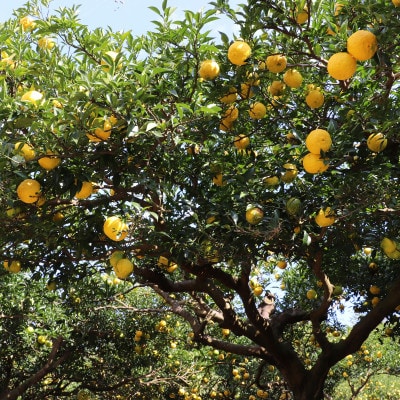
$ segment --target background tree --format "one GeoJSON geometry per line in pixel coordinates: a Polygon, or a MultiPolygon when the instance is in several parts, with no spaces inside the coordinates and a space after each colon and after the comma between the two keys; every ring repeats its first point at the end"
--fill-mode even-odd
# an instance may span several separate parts
{"type": "MultiPolygon", "coordinates": [[[[326,380],[332,367],[359,349],[372,331],[384,320],[394,338],[397,332],[400,294],[398,230],[399,224],[398,193],[398,39],[399,14],[395,4],[385,1],[319,1],[249,1],[236,12],[221,0],[202,13],[185,12],[184,20],[174,21],[171,8],[164,2],[160,10],[151,6],[157,17],[153,31],[142,37],[101,29],[90,31],[78,21],[75,7],[47,14],[46,2],[30,1],[1,27],[2,58],[1,63],[1,196],[3,232],[0,240],[4,263],[4,279],[21,292],[24,282],[52,282],[62,305],[55,314],[68,314],[67,299],[77,307],[88,302],[89,337],[76,321],[62,329],[54,314],[38,313],[38,321],[49,347],[30,372],[43,370],[45,365],[55,368],[69,357],[68,345],[84,344],[94,355],[90,362],[79,366],[80,376],[100,381],[101,368],[91,369],[104,359],[114,372],[107,383],[109,389],[135,368],[123,341],[106,343],[102,338],[102,329],[113,330],[118,322],[126,325],[131,347],[135,325],[127,322],[125,314],[106,307],[109,297],[99,276],[114,272],[132,294],[129,303],[139,297],[147,286],[163,300],[163,308],[184,319],[191,330],[193,343],[262,362],[255,380],[261,390],[276,390],[262,383],[268,365],[282,376],[281,395],[301,399],[322,399],[326,380]],[[240,29],[239,37],[229,38],[223,33],[215,40],[206,26],[216,18],[216,10],[227,15],[240,29]],[[350,300],[360,315],[351,330],[341,335],[343,300],[350,300]],[[305,351],[298,337],[308,329],[317,345],[312,352],[305,351]],[[260,315],[259,306],[265,296],[271,310],[260,315]],[[21,280],[8,275],[22,270],[21,280]],[[70,289],[81,288],[75,298],[70,289]],[[116,366],[126,362],[126,370],[116,366]]],[[[10,348],[2,391],[12,396],[21,385],[10,348]]],[[[14,324],[6,329],[12,333],[29,323],[10,307],[2,320],[14,324]]]]}

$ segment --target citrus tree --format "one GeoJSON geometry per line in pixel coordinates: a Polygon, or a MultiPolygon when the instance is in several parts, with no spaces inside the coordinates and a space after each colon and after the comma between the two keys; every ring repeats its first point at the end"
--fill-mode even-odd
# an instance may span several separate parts
{"type": "MultiPolygon", "coordinates": [[[[101,274],[114,275],[139,296],[145,286],[162,299],[162,307],[185,321],[195,344],[260,362],[254,381],[264,398],[279,388],[281,398],[321,399],[332,391],[326,380],[333,366],[358,350],[373,330],[384,321],[382,333],[396,338],[400,303],[398,175],[399,151],[398,37],[399,16],[398,1],[249,1],[234,11],[227,1],[219,0],[200,13],[187,11],[180,20],[174,20],[172,8],[164,1],[161,8],[151,7],[157,17],[152,30],[142,37],[101,28],[91,31],[79,22],[76,6],[49,13],[47,1],[35,0],[20,9],[0,27],[1,44],[1,185],[3,281],[11,280],[14,290],[23,290],[13,274],[20,273],[23,282],[48,282],[60,298],[69,298],[73,287],[83,287],[77,304],[98,304],[106,319],[119,317],[105,307],[109,298],[101,288],[101,274]],[[233,37],[210,31],[209,25],[223,13],[237,30],[233,37]],[[266,373],[279,371],[281,383],[273,387],[265,382],[266,373]],[[354,307],[353,328],[343,331],[344,318],[354,307]]],[[[67,329],[56,328],[55,314],[46,315],[51,335],[41,332],[43,344],[48,343],[47,363],[57,369],[64,359],[56,356],[62,343],[86,343],[88,337],[81,334],[71,339],[67,329]]],[[[1,389],[11,398],[17,379],[8,379],[1,389]]],[[[240,384],[220,396],[241,396],[240,384]]],[[[101,330],[92,329],[90,338],[101,342],[101,330]]],[[[10,345],[8,376],[14,371],[12,349],[10,345]]],[[[130,353],[118,353],[118,362],[129,362],[130,353]]],[[[195,399],[201,395],[181,391],[180,396],[195,399]]],[[[10,308],[6,314],[11,322],[18,308],[10,308]]],[[[93,364],[81,367],[90,373],[93,364]]],[[[135,337],[133,325],[127,332],[135,337]]],[[[27,320],[17,322],[28,328],[27,320]]]]}

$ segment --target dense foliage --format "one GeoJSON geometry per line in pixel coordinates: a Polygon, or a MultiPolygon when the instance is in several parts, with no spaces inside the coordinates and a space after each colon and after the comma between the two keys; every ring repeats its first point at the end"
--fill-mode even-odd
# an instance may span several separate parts
{"type": "Polygon", "coordinates": [[[29,2],[0,27],[1,59],[0,63],[1,223],[0,245],[4,263],[1,287],[1,398],[60,398],[88,390],[101,398],[153,398],[158,395],[195,400],[208,397],[320,399],[331,394],[343,361],[357,352],[373,330],[397,342],[400,296],[399,193],[399,9],[396,1],[268,1],[250,0],[235,11],[223,0],[210,3],[210,9],[197,13],[188,11],[177,21],[166,1],[155,11],[154,29],[142,37],[101,28],[91,31],[79,22],[76,6],[49,13],[47,0],[29,2]],[[222,13],[237,29],[237,38],[210,31],[208,27],[222,13]],[[364,35],[359,43],[352,34],[358,32],[364,35]]]}

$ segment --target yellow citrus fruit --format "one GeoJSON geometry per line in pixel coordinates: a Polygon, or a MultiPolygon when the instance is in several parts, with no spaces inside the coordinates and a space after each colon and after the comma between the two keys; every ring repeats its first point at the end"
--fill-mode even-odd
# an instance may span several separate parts
{"type": "Polygon", "coordinates": [[[93,133],[87,133],[87,136],[91,142],[99,142],[107,140],[110,136],[112,131],[112,124],[110,120],[111,119],[104,120],[101,118],[96,118],[93,122],[93,123],[96,127],[93,129],[93,133]],[[100,126],[96,126],[97,125],[101,125],[100,126]]]}
{"type": "Polygon", "coordinates": [[[400,7],[400,0],[392,0],[393,5],[396,7],[400,7]]]}
{"type": "Polygon", "coordinates": [[[89,197],[93,192],[94,190],[92,182],[87,181],[83,181],[82,184],[81,189],[76,192],[75,197],[78,199],[85,199],[89,197]]]}
{"type": "Polygon", "coordinates": [[[277,265],[278,268],[282,269],[286,269],[287,265],[287,262],[284,260],[278,260],[276,265],[277,265]]]}
{"type": "Polygon", "coordinates": [[[216,186],[223,186],[225,183],[225,181],[223,181],[223,174],[221,173],[217,173],[213,176],[212,181],[216,186]]]}
{"type": "Polygon", "coordinates": [[[335,36],[336,34],[336,32],[329,26],[328,25],[326,32],[328,35],[335,36]]]}
{"type": "Polygon", "coordinates": [[[306,146],[310,153],[317,154],[318,156],[321,152],[328,152],[332,144],[331,136],[326,130],[317,128],[309,133],[305,141],[306,146]]]}
{"type": "Polygon", "coordinates": [[[228,58],[231,63],[238,66],[246,64],[246,60],[250,57],[251,53],[251,48],[247,43],[243,41],[237,40],[231,44],[228,50],[228,58]]]}
{"type": "Polygon", "coordinates": [[[240,96],[244,99],[252,98],[254,96],[254,92],[252,88],[252,85],[248,83],[243,83],[242,85],[241,83],[240,96]]]}
{"type": "Polygon", "coordinates": [[[21,265],[20,261],[13,260],[10,264],[8,261],[4,261],[3,265],[5,270],[12,273],[17,273],[21,271],[21,265]]]}
{"type": "Polygon", "coordinates": [[[272,55],[267,57],[266,60],[266,66],[269,71],[275,73],[279,73],[283,71],[286,68],[287,64],[287,60],[285,56],[281,54],[275,54],[277,55],[272,55]]]}
{"type": "Polygon", "coordinates": [[[285,88],[285,84],[283,82],[279,81],[273,81],[269,87],[268,86],[268,90],[272,96],[279,96],[283,94],[285,88]]]}
{"type": "Polygon", "coordinates": [[[234,140],[234,145],[237,149],[242,150],[247,148],[250,144],[250,139],[247,135],[241,134],[237,136],[236,136],[234,140]]]}
{"type": "Polygon", "coordinates": [[[373,57],[377,49],[378,45],[377,39],[375,35],[371,32],[366,30],[359,30],[351,35],[347,40],[347,52],[351,54],[356,60],[360,61],[364,61],[369,59],[373,57]]]}
{"type": "Polygon", "coordinates": [[[308,10],[309,9],[305,8],[303,10],[299,12],[296,16],[296,22],[299,24],[303,24],[308,21],[309,15],[308,10]]]}
{"type": "Polygon", "coordinates": [[[51,170],[57,167],[61,162],[61,158],[54,153],[50,151],[47,151],[47,156],[42,156],[44,157],[39,158],[38,162],[41,167],[47,170],[51,170]]]}
{"type": "Polygon", "coordinates": [[[204,60],[201,64],[199,70],[199,74],[200,78],[207,80],[212,80],[216,78],[219,74],[220,70],[219,64],[216,61],[212,60],[204,60]]]}
{"type": "Polygon", "coordinates": [[[305,98],[306,103],[310,108],[315,109],[321,107],[324,103],[324,99],[325,101],[324,95],[320,90],[316,89],[309,91],[305,98]]]}
{"type": "Polygon", "coordinates": [[[303,78],[300,72],[295,69],[289,69],[284,73],[283,78],[284,83],[291,88],[297,88],[301,86],[303,79],[303,78]]]}
{"type": "Polygon", "coordinates": [[[29,31],[35,28],[36,27],[36,23],[31,17],[27,16],[25,16],[19,20],[19,22],[22,27],[24,31],[29,31]]]}
{"type": "Polygon", "coordinates": [[[127,236],[128,232],[129,229],[127,224],[118,217],[116,216],[111,216],[106,219],[103,226],[103,231],[108,238],[115,241],[119,241],[123,240],[127,236]]]}
{"type": "Polygon", "coordinates": [[[377,153],[383,151],[387,146],[387,140],[385,136],[381,133],[376,133],[369,135],[369,136],[367,140],[367,146],[372,152],[376,152],[377,153]]]}
{"type": "Polygon", "coordinates": [[[174,272],[178,267],[178,265],[174,262],[170,261],[167,257],[161,256],[160,256],[158,260],[158,264],[159,266],[164,268],[170,273],[174,272]]]}
{"type": "Polygon", "coordinates": [[[263,293],[263,287],[261,286],[257,286],[252,289],[254,290],[252,290],[254,295],[258,297],[259,296],[263,293]]]}
{"type": "Polygon", "coordinates": [[[290,183],[297,177],[298,173],[297,167],[293,164],[291,163],[285,163],[282,167],[286,170],[282,173],[281,178],[281,180],[285,183],[290,183]]]}
{"type": "Polygon", "coordinates": [[[380,245],[382,249],[385,253],[391,253],[397,250],[397,245],[395,241],[389,238],[385,237],[384,237],[381,242],[380,245]]]}
{"type": "Polygon", "coordinates": [[[60,212],[57,212],[53,215],[52,220],[57,223],[62,221],[65,217],[63,216],[65,215],[60,212]]]}
{"type": "Polygon", "coordinates": [[[236,120],[237,119],[239,115],[239,111],[236,107],[232,105],[226,110],[223,116],[223,120],[232,122],[236,120]]]}
{"type": "Polygon", "coordinates": [[[35,90],[31,90],[22,95],[21,100],[32,104],[37,105],[37,103],[43,99],[43,94],[35,90]]]}
{"type": "Polygon", "coordinates": [[[22,156],[23,156],[26,161],[30,161],[34,159],[35,157],[35,152],[32,146],[29,145],[25,143],[19,142],[17,142],[14,147],[16,153],[22,156]]]}
{"type": "Polygon", "coordinates": [[[134,269],[134,265],[133,264],[130,260],[126,258],[121,258],[123,259],[118,260],[116,264],[113,268],[116,275],[119,279],[125,279],[132,273],[134,269]]]}
{"type": "Polygon", "coordinates": [[[342,8],[343,8],[344,4],[340,3],[335,3],[334,8],[334,16],[338,16],[341,12],[342,8]]]}
{"type": "Polygon", "coordinates": [[[117,263],[120,259],[124,258],[124,252],[119,250],[115,250],[111,255],[109,259],[110,265],[113,267],[115,267],[117,263]]]}
{"type": "Polygon", "coordinates": [[[274,187],[278,185],[279,185],[280,180],[278,176],[274,175],[275,176],[269,176],[263,179],[263,181],[266,185],[266,186],[270,187],[274,187]]]}
{"type": "Polygon", "coordinates": [[[329,58],[327,66],[327,70],[329,75],[335,79],[340,80],[346,80],[351,78],[354,74],[356,70],[357,65],[356,60],[352,55],[346,52],[339,52],[334,54],[329,58]]]}
{"type": "Polygon", "coordinates": [[[321,158],[319,154],[318,154],[309,153],[304,156],[303,161],[303,166],[305,171],[311,174],[315,174],[325,172],[329,167],[329,163],[327,159],[321,158]]]}
{"type": "Polygon", "coordinates": [[[254,72],[248,72],[247,74],[246,72],[247,82],[245,82],[253,86],[258,86],[260,83],[260,81],[258,73],[254,72]]]}
{"type": "Polygon", "coordinates": [[[333,211],[330,207],[326,207],[325,209],[320,209],[315,217],[315,222],[321,227],[326,227],[332,225],[335,221],[335,215],[333,211]]]}
{"type": "Polygon", "coordinates": [[[317,298],[317,294],[315,290],[313,289],[311,289],[307,291],[306,295],[307,299],[312,300],[316,299],[317,298]]]}
{"type": "Polygon", "coordinates": [[[26,179],[20,183],[17,188],[17,194],[20,200],[24,202],[25,203],[32,203],[36,202],[39,198],[40,194],[41,186],[39,182],[33,179],[26,179]]]}
{"type": "Polygon", "coordinates": [[[259,119],[263,118],[266,114],[266,108],[264,104],[260,102],[256,102],[251,105],[249,110],[249,114],[252,119],[259,119]]]}
{"type": "Polygon", "coordinates": [[[264,213],[261,208],[252,206],[254,207],[247,208],[245,216],[247,222],[252,225],[255,225],[261,222],[264,216],[264,213]]]}
{"type": "Polygon", "coordinates": [[[226,118],[223,118],[220,123],[219,128],[222,131],[226,132],[232,129],[233,123],[234,121],[231,120],[226,118]]]}
{"type": "Polygon", "coordinates": [[[40,38],[38,41],[38,46],[42,49],[46,50],[50,50],[54,48],[55,44],[54,40],[50,38],[44,37],[45,38],[40,38]]]}
{"type": "Polygon", "coordinates": [[[400,250],[396,249],[396,250],[390,253],[385,253],[387,257],[391,258],[392,259],[396,259],[396,260],[400,259],[400,250]]]}
{"type": "Polygon", "coordinates": [[[235,87],[231,87],[228,89],[228,93],[223,96],[219,99],[221,103],[226,104],[230,104],[236,101],[237,99],[237,90],[235,87]]]}

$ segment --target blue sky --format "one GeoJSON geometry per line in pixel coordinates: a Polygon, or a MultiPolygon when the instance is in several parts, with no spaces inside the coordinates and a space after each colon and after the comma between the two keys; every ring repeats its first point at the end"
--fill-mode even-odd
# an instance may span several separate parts
{"type": "MultiPolygon", "coordinates": [[[[107,0],[52,0],[51,7],[55,9],[76,4],[80,4],[80,18],[82,23],[86,24],[91,28],[110,26],[113,30],[131,30],[135,36],[152,29],[152,25],[150,21],[156,19],[156,14],[147,8],[150,6],[155,6],[161,8],[162,0],[125,0],[121,1],[107,0]]],[[[175,16],[179,18],[183,10],[187,10],[198,11],[202,9],[210,8],[208,3],[212,0],[169,0],[168,5],[176,8],[175,16]]],[[[13,10],[18,8],[25,4],[25,0],[0,0],[3,3],[8,3],[1,5],[0,21],[3,21],[12,16],[13,10]]],[[[223,20],[215,22],[212,26],[213,30],[219,31],[223,31],[232,37],[232,33],[234,28],[230,22],[223,20]]],[[[234,7],[239,3],[239,0],[231,0],[231,6],[234,7]]]]}

